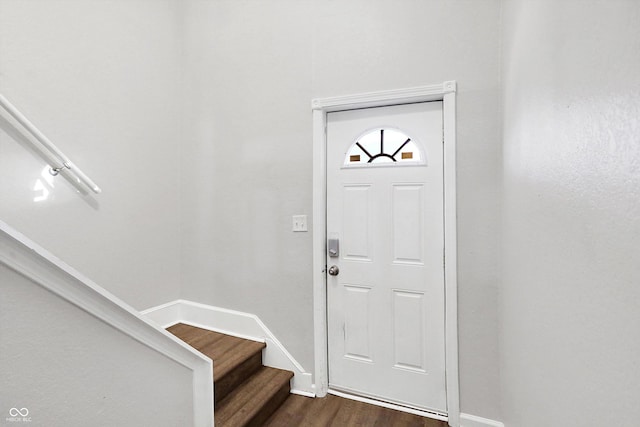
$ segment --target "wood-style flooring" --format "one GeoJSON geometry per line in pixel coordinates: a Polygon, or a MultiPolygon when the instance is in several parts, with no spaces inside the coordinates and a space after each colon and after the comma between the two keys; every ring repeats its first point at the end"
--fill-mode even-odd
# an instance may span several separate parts
{"type": "Polygon", "coordinates": [[[276,411],[264,425],[270,427],[301,426],[318,427],[322,426],[349,427],[353,426],[400,427],[448,427],[446,422],[423,417],[399,411],[355,401],[331,395],[321,398],[309,398],[297,395],[290,395],[284,403],[276,411]]]}
{"type": "Polygon", "coordinates": [[[177,324],[166,329],[214,361],[215,419],[216,427],[249,427],[268,426],[272,427],[325,426],[348,427],[352,426],[407,427],[447,427],[445,422],[435,420],[330,395],[324,398],[310,398],[290,394],[290,379],[294,376],[292,372],[262,366],[262,351],[265,347],[265,343],[246,340],[184,324],[177,324]]]}

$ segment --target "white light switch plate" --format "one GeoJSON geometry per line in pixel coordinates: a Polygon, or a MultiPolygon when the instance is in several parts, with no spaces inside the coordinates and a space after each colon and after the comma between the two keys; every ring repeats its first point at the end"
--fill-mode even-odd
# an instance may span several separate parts
{"type": "Polygon", "coordinates": [[[308,231],[307,226],[307,216],[305,215],[293,215],[292,218],[292,231],[297,232],[306,232],[308,231]]]}

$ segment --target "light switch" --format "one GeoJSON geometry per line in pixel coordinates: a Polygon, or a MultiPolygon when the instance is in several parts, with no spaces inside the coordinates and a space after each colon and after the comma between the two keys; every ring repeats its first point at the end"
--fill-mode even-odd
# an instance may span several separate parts
{"type": "Polygon", "coordinates": [[[293,215],[292,220],[292,231],[297,232],[306,232],[308,231],[307,226],[307,216],[305,215],[293,215]]]}

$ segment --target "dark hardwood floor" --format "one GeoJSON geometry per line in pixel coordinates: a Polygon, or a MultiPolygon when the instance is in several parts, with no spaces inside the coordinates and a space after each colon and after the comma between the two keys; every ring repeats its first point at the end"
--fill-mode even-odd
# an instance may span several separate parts
{"type": "Polygon", "coordinates": [[[297,395],[290,395],[287,399],[266,422],[263,426],[274,427],[303,426],[324,426],[347,427],[351,426],[402,427],[448,427],[446,422],[418,416],[399,411],[367,404],[331,395],[321,398],[309,398],[297,395]]]}
{"type": "Polygon", "coordinates": [[[212,359],[214,363],[215,420],[217,427],[253,427],[266,426],[275,427],[320,426],[348,427],[352,426],[407,427],[448,427],[445,422],[435,420],[330,395],[324,398],[310,398],[289,394],[292,372],[262,366],[262,351],[265,347],[265,343],[245,340],[185,324],[177,324],[166,329],[212,359]]]}

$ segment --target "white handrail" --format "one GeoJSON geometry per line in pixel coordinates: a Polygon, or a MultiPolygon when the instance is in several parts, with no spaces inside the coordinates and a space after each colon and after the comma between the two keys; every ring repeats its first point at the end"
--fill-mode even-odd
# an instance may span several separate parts
{"type": "Polygon", "coordinates": [[[0,93],[0,106],[16,121],[36,139],[40,144],[34,144],[34,148],[39,152],[50,165],[56,174],[59,172],[73,184],[79,191],[85,191],[81,184],[85,185],[95,193],[100,193],[101,189],[61,151],[32,123],[12,104],[0,93]]]}

